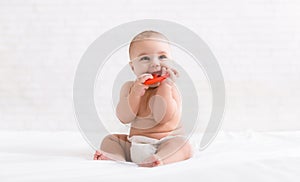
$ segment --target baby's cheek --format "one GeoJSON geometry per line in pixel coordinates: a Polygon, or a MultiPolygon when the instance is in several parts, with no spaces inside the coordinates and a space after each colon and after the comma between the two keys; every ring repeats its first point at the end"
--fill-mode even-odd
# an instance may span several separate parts
{"type": "Polygon", "coordinates": [[[137,76],[139,76],[147,72],[148,68],[149,67],[145,64],[135,64],[134,67],[134,71],[137,76]]]}

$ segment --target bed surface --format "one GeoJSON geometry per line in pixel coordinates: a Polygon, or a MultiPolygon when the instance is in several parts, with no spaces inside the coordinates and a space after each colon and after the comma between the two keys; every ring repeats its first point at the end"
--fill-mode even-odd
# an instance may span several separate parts
{"type": "MultiPolygon", "coordinates": [[[[290,181],[300,181],[300,131],[284,132],[221,132],[210,146],[203,151],[197,152],[193,158],[186,161],[154,168],[141,168],[131,163],[119,163],[111,161],[92,161],[93,150],[83,138],[79,132],[48,132],[26,131],[0,131],[0,181],[4,182],[13,181],[95,181],[141,181],[145,182],[150,181],[210,181],[270,181],[274,182],[279,181],[285,182],[290,181]]],[[[196,141],[197,136],[193,136],[192,143],[196,141]]]]}

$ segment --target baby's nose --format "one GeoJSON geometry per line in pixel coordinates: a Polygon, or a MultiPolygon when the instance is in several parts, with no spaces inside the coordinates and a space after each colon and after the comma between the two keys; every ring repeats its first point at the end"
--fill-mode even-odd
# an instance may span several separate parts
{"type": "Polygon", "coordinates": [[[152,64],[151,67],[155,68],[159,68],[160,66],[160,64],[152,64]]]}
{"type": "Polygon", "coordinates": [[[156,59],[154,59],[151,64],[151,67],[156,67],[154,68],[160,67],[160,61],[156,59]]]}

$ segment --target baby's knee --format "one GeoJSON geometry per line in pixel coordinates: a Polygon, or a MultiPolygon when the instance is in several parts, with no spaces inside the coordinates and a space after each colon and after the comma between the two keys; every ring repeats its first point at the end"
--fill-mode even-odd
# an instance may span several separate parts
{"type": "Polygon", "coordinates": [[[171,138],[170,140],[166,142],[166,145],[180,148],[184,146],[186,143],[187,141],[188,140],[183,137],[174,137],[176,138],[171,138]]]}
{"type": "Polygon", "coordinates": [[[181,151],[184,155],[186,158],[187,159],[192,157],[193,155],[193,149],[188,139],[181,137],[177,137],[179,138],[175,138],[172,143],[177,146],[178,150],[182,150],[181,151]]]}
{"type": "Polygon", "coordinates": [[[112,142],[115,143],[123,144],[125,143],[129,140],[127,140],[127,135],[119,134],[111,134],[106,136],[105,136],[103,140],[102,139],[102,144],[100,145],[111,144],[112,142]]]}
{"type": "Polygon", "coordinates": [[[106,136],[105,136],[102,141],[102,143],[113,142],[119,142],[121,137],[119,135],[115,134],[111,134],[106,136]]]}

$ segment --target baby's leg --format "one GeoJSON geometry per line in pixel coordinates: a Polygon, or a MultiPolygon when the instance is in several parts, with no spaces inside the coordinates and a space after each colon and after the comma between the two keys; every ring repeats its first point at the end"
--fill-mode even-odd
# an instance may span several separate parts
{"type": "Polygon", "coordinates": [[[130,147],[131,143],[127,140],[127,135],[122,135],[116,134],[114,135],[109,135],[104,138],[101,145],[100,150],[101,151],[97,150],[94,156],[94,160],[108,160],[127,161],[131,161],[130,158],[130,147]]]}
{"type": "Polygon", "coordinates": [[[156,155],[161,160],[163,164],[167,164],[185,160],[191,158],[193,154],[191,145],[190,144],[185,138],[181,137],[175,137],[168,140],[161,144],[160,145],[158,148],[156,155]]]}

